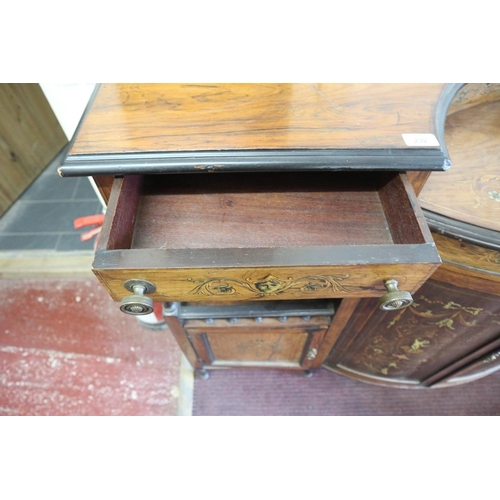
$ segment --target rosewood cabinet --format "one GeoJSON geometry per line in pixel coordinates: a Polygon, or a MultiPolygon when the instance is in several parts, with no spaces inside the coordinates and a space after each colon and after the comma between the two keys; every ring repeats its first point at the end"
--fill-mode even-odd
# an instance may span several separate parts
{"type": "MultiPolygon", "coordinates": [[[[259,368],[272,367],[310,371],[321,366],[362,380],[408,386],[425,386],[444,381],[449,373],[441,371],[476,351],[479,359],[487,345],[494,349],[497,332],[493,328],[464,344],[467,316],[475,305],[460,297],[460,286],[441,292],[435,276],[442,260],[417,197],[429,175],[447,175],[450,161],[444,137],[446,117],[462,89],[460,85],[425,84],[383,85],[354,84],[274,85],[100,85],[81,122],[60,173],[64,176],[92,175],[109,205],[92,270],[124,312],[135,314],[151,313],[154,303],[163,303],[166,323],[194,368],[202,375],[209,369],[248,366],[259,368]],[[450,316],[440,315],[433,331],[452,331],[448,340],[433,335],[399,338],[416,321],[436,316],[441,305],[450,316]]],[[[479,101],[492,105],[491,89],[484,93],[477,89],[463,97],[459,111],[472,108],[479,101]]],[[[484,293],[491,315],[495,315],[495,293],[484,293]]],[[[456,368],[461,370],[478,361],[472,358],[456,368]]]]}

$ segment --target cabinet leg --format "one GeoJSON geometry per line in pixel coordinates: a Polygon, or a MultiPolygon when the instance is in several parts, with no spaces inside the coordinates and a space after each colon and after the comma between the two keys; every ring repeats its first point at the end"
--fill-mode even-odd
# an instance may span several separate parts
{"type": "Polygon", "coordinates": [[[308,369],[310,370],[304,370],[303,372],[303,376],[306,378],[311,378],[314,374],[314,370],[308,369]]]}
{"type": "Polygon", "coordinates": [[[209,372],[207,370],[203,369],[197,369],[195,372],[198,378],[202,379],[203,380],[208,380],[210,376],[209,372]]]}

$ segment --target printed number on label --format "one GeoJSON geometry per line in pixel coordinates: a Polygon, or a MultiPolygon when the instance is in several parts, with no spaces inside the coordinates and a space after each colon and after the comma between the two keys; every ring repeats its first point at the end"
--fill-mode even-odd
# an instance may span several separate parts
{"type": "Polygon", "coordinates": [[[403,140],[407,146],[416,147],[432,147],[439,146],[439,143],[436,137],[432,134],[402,134],[403,140]]]}

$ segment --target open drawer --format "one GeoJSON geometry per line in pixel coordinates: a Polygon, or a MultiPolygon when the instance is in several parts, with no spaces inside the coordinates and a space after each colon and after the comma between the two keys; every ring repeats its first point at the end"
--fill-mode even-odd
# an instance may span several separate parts
{"type": "Polygon", "coordinates": [[[390,172],[319,172],[220,173],[180,174],[142,176],[132,175],[115,179],[93,267],[94,272],[115,300],[119,301],[131,293],[123,284],[129,280],[145,280],[154,284],[156,289],[147,295],[156,301],[184,302],[213,302],[381,296],[385,291],[384,281],[396,279],[401,289],[415,292],[440,264],[439,256],[406,174],[390,172]]]}

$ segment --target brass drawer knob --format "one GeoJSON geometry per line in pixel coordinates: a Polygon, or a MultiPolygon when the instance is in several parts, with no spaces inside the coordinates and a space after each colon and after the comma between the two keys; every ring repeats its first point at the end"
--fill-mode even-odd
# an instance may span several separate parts
{"type": "Polygon", "coordinates": [[[123,298],[120,304],[120,310],[125,313],[133,315],[144,315],[152,313],[154,309],[154,303],[152,299],[144,295],[148,293],[152,293],[156,290],[156,286],[152,283],[147,281],[133,279],[125,282],[124,284],[125,288],[134,294],[123,298]]]}
{"type": "Polygon", "coordinates": [[[379,299],[379,303],[380,309],[389,311],[402,309],[409,306],[413,303],[413,299],[410,293],[406,291],[398,291],[398,283],[395,279],[391,279],[384,282],[385,287],[387,288],[387,292],[379,299]]]}
{"type": "Polygon", "coordinates": [[[316,357],[318,352],[316,348],[312,348],[307,354],[307,360],[314,360],[316,357]]]}

